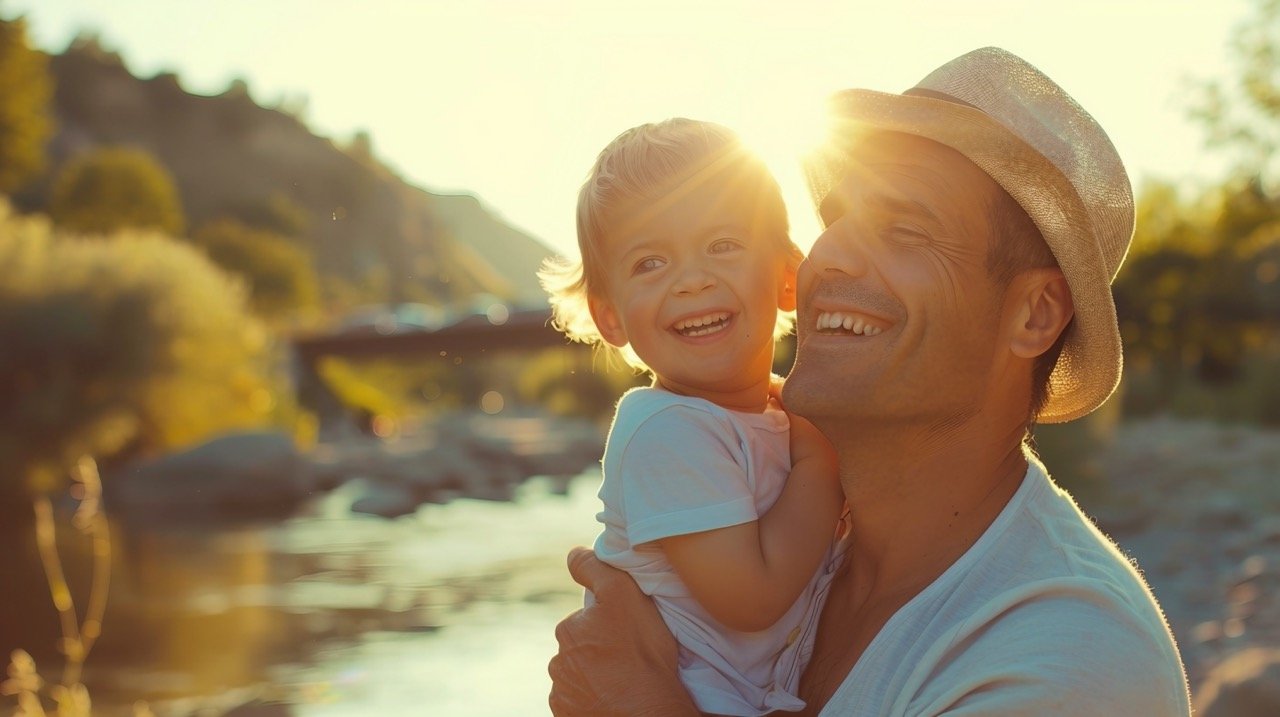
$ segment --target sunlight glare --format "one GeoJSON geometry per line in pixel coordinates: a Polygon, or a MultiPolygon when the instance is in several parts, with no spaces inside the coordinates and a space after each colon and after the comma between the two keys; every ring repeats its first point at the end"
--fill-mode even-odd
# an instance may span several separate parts
{"type": "Polygon", "coordinates": [[[827,115],[820,97],[813,102],[781,103],[775,106],[772,113],[761,112],[750,119],[734,126],[749,149],[761,157],[777,179],[788,210],[792,240],[806,253],[822,230],[809,197],[801,165],[801,158],[822,144],[827,138],[827,115]]]}

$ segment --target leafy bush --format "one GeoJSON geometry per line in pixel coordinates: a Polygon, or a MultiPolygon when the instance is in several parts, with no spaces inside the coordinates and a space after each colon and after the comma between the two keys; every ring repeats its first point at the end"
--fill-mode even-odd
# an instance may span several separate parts
{"type": "Polygon", "coordinates": [[[565,347],[546,350],[524,361],[524,366],[517,376],[517,395],[526,402],[540,405],[558,415],[577,416],[608,421],[620,396],[629,388],[649,382],[649,376],[638,374],[624,365],[612,365],[604,356],[579,347],[565,347]]]}
{"type": "Polygon", "coordinates": [[[69,231],[90,234],[108,234],[125,229],[155,229],[175,237],[183,233],[185,223],[180,199],[171,176],[150,154],[141,150],[122,147],[110,147],[90,151],[74,159],[60,170],[53,187],[49,211],[58,226],[69,231]]]}
{"type": "Polygon", "coordinates": [[[156,234],[122,233],[108,243],[55,234],[45,219],[13,216],[5,202],[0,201],[0,318],[0,460],[0,491],[22,487],[35,492],[52,489],[80,455],[107,456],[127,445],[137,450],[160,449],[188,444],[225,430],[263,423],[276,403],[266,378],[267,335],[248,313],[244,287],[221,272],[194,248],[156,234]]]}
{"type": "Polygon", "coordinates": [[[229,272],[242,276],[249,286],[252,306],[263,316],[274,317],[315,306],[318,299],[317,279],[308,254],[281,236],[270,231],[251,228],[229,218],[205,226],[196,233],[194,240],[214,262],[229,272]]]}
{"type": "Polygon", "coordinates": [[[46,159],[45,145],[53,131],[52,112],[53,85],[47,56],[29,44],[26,20],[20,18],[13,20],[0,20],[0,192],[11,192],[21,187],[43,170],[46,159]]]}
{"type": "Polygon", "coordinates": [[[1188,411],[1193,415],[1236,416],[1260,415],[1258,407],[1217,405],[1206,413],[1210,403],[1189,395],[1203,393],[1260,397],[1260,392],[1233,390],[1257,381],[1255,362],[1271,360],[1275,352],[1272,346],[1280,335],[1280,200],[1267,194],[1257,179],[1236,179],[1185,200],[1168,184],[1148,184],[1138,202],[1138,226],[1132,251],[1115,283],[1115,296],[1126,355],[1126,372],[1134,390],[1126,395],[1127,408],[1135,412],[1188,411]]]}

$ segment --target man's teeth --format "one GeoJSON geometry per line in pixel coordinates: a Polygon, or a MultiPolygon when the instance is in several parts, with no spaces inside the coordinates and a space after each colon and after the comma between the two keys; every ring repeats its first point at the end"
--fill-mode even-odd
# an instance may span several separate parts
{"type": "Polygon", "coordinates": [[[873,336],[882,332],[881,328],[868,323],[863,319],[850,314],[846,314],[839,312],[820,312],[817,318],[816,327],[819,330],[837,331],[842,330],[856,335],[873,336]]]}
{"type": "Polygon", "coordinates": [[[703,336],[723,330],[730,315],[728,312],[717,312],[699,317],[678,321],[673,327],[676,331],[686,336],[703,336]]]}

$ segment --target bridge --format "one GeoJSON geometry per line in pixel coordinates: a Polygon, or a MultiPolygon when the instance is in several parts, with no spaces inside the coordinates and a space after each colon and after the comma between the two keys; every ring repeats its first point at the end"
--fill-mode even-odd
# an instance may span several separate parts
{"type": "Polygon", "coordinates": [[[337,428],[335,422],[355,424],[357,419],[320,377],[318,367],[321,360],[327,357],[359,359],[394,357],[438,358],[455,361],[512,352],[557,347],[571,347],[586,352],[590,350],[586,345],[569,342],[562,333],[550,327],[550,309],[514,309],[503,320],[497,321],[482,314],[472,315],[436,330],[413,330],[382,334],[372,329],[353,331],[349,330],[296,336],[293,341],[295,388],[299,403],[319,417],[322,434],[337,428]]]}
{"type": "Polygon", "coordinates": [[[292,343],[298,359],[304,366],[313,368],[319,359],[326,356],[353,358],[438,355],[461,356],[482,354],[493,351],[533,349],[571,345],[563,334],[550,327],[550,309],[518,309],[510,312],[505,320],[498,324],[480,313],[433,331],[407,331],[383,335],[373,331],[318,334],[296,337],[292,343]]]}

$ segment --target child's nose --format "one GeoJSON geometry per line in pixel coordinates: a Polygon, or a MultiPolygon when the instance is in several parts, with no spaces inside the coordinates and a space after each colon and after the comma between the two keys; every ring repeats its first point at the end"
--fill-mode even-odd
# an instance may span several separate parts
{"type": "Polygon", "coordinates": [[[715,281],[712,275],[700,267],[690,267],[680,273],[673,287],[675,294],[695,294],[715,286],[715,281]]]}

